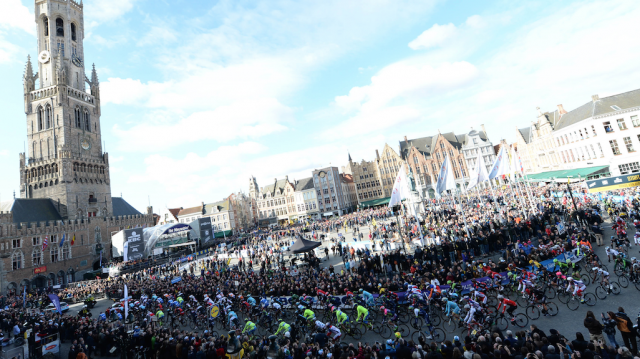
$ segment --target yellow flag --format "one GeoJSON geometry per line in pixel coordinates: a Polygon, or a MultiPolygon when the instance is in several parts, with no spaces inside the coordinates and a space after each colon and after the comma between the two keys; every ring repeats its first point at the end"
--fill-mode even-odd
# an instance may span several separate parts
{"type": "Polygon", "coordinates": [[[377,223],[374,218],[372,221],[372,223],[374,227],[377,226],[377,223]]]}
{"type": "Polygon", "coordinates": [[[231,258],[228,258],[227,264],[228,266],[231,260],[231,258]]]}

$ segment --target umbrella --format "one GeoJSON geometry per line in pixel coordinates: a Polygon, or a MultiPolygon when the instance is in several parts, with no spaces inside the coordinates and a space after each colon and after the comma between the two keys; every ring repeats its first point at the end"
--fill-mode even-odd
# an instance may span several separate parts
{"type": "Polygon", "coordinates": [[[299,238],[289,249],[287,252],[289,254],[295,254],[304,253],[312,250],[315,248],[320,246],[322,244],[319,242],[309,241],[302,238],[299,238]]]}

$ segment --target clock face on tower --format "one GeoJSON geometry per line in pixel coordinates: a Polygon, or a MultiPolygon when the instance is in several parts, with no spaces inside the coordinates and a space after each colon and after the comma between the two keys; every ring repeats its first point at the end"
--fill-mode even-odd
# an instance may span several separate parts
{"type": "Polygon", "coordinates": [[[322,171],[320,173],[319,171],[319,176],[323,178],[326,176],[326,173],[322,171]]]}
{"type": "Polygon", "coordinates": [[[87,150],[88,150],[92,147],[91,146],[90,138],[86,137],[81,141],[81,145],[82,149],[87,150]]]}

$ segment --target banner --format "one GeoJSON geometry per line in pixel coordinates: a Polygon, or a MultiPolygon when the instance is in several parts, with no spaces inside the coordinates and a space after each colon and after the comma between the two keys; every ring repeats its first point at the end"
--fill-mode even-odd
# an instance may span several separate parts
{"type": "Polygon", "coordinates": [[[506,175],[509,171],[509,165],[508,161],[509,161],[508,155],[506,152],[506,145],[502,145],[489,174],[489,179],[493,179],[502,175],[506,175]]]}
{"type": "Polygon", "coordinates": [[[455,179],[451,165],[450,159],[448,154],[442,164],[436,185],[436,194],[440,195],[443,191],[448,190],[455,190],[456,188],[455,179]]]}
{"type": "Polygon", "coordinates": [[[48,294],[48,296],[53,304],[60,314],[62,314],[61,309],[60,300],[58,296],[54,294],[48,294]]]}
{"type": "Polygon", "coordinates": [[[589,189],[589,193],[593,193],[612,190],[617,189],[633,187],[640,186],[640,174],[632,174],[630,175],[625,175],[621,176],[604,178],[593,180],[586,181],[587,187],[589,189]]]}
{"type": "Polygon", "coordinates": [[[472,171],[469,184],[467,190],[471,189],[481,182],[488,181],[489,178],[484,160],[484,157],[481,153],[478,157],[477,162],[475,167],[472,171]]]}
{"type": "Polygon", "coordinates": [[[182,279],[181,277],[175,277],[171,280],[171,284],[175,284],[183,280],[182,279]]]}
{"type": "Polygon", "coordinates": [[[404,166],[401,165],[396,179],[394,183],[390,200],[388,206],[390,208],[399,204],[400,204],[403,199],[409,198],[410,194],[407,177],[405,171],[404,166]]]}
{"type": "Polygon", "coordinates": [[[136,228],[134,229],[130,229],[124,230],[124,234],[126,242],[127,247],[125,252],[127,256],[124,261],[131,261],[141,259],[144,257],[145,244],[143,238],[143,228],[136,228]]]}
{"type": "Polygon", "coordinates": [[[129,300],[128,291],[128,287],[125,283],[124,288],[124,305],[125,321],[128,316],[128,298],[129,300]]]}
{"type": "Polygon", "coordinates": [[[213,234],[212,229],[211,218],[209,217],[205,217],[198,219],[198,220],[200,235],[200,244],[205,243],[213,239],[213,234]]]}

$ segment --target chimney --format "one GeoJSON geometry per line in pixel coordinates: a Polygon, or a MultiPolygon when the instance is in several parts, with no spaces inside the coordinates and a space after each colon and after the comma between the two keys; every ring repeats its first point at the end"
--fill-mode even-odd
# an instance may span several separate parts
{"type": "MultiPolygon", "coordinates": [[[[379,152],[376,148],[375,153],[376,151],[376,158],[378,162],[380,159],[379,152]]],[[[405,139],[406,141],[406,137],[405,135],[405,139]]]]}
{"type": "Polygon", "coordinates": [[[595,102],[600,100],[599,97],[599,95],[597,94],[593,95],[592,96],[592,101],[595,102]]]}
{"type": "Polygon", "coordinates": [[[561,116],[567,113],[568,112],[564,109],[562,104],[558,104],[560,105],[557,105],[559,113],[560,117],[561,116]]]}

